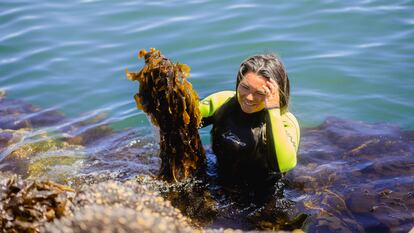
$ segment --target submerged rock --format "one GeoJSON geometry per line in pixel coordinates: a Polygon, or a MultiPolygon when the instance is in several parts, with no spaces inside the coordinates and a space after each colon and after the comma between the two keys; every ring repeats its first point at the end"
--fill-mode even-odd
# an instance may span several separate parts
{"type": "MultiPolygon", "coordinates": [[[[35,136],[29,135],[28,139],[9,145],[9,150],[5,158],[2,159],[0,163],[3,171],[12,171],[25,177],[40,177],[48,174],[48,177],[52,177],[51,174],[54,173],[55,177],[54,181],[64,181],[67,174],[58,166],[65,166],[74,164],[77,161],[83,159],[84,155],[83,146],[72,145],[59,139],[50,139],[47,135],[35,136]]],[[[74,171],[73,167],[71,170],[74,171]]]]}
{"type": "Polygon", "coordinates": [[[37,128],[41,127],[54,125],[58,123],[63,121],[64,117],[62,113],[58,111],[54,110],[43,110],[25,102],[20,100],[16,100],[4,98],[0,98],[0,129],[12,129],[14,130],[24,128],[37,128]]]}
{"type": "Polygon", "coordinates": [[[7,129],[0,129],[0,153],[2,153],[4,151],[9,150],[10,152],[10,146],[14,144],[18,143],[23,140],[24,136],[28,135],[30,132],[30,130],[26,129],[13,130],[7,129]]]}
{"type": "Polygon", "coordinates": [[[63,182],[68,178],[70,174],[61,168],[67,166],[71,166],[72,173],[74,169],[72,165],[76,162],[84,159],[84,157],[74,154],[69,154],[65,155],[56,155],[46,156],[39,158],[33,159],[28,167],[28,177],[41,177],[46,175],[49,176],[53,174],[55,176],[54,180],[63,182]]]}
{"type": "Polygon", "coordinates": [[[412,198],[412,188],[414,184],[414,138],[411,132],[404,131],[395,126],[383,124],[370,124],[340,119],[331,117],[318,127],[303,130],[301,145],[298,155],[298,165],[293,171],[288,173],[288,178],[290,185],[289,193],[292,198],[298,200],[296,206],[298,212],[310,214],[307,224],[307,232],[333,232],[337,231],[346,232],[407,232],[414,221],[414,198],[412,198]]]}
{"type": "Polygon", "coordinates": [[[0,100],[2,100],[7,94],[7,93],[4,89],[0,89],[0,100]]]}
{"type": "Polygon", "coordinates": [[[108,124],[104,122],[107,116],[107,113],[101,113],[94,116],[78,122],[75,122],[62,128],[62,130],[65,134],[66,138],[66,142],[71,143],[69,144],[88,146],[92,146],[99,143],[106,138],[110,137],[116,133],[108,124]]]}

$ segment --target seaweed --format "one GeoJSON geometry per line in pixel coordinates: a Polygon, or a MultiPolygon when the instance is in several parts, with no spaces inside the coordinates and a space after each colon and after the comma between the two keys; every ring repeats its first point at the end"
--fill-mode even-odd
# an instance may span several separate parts
{"type": "Polygon", "coordinates": [[[142,110],[149,115],[152,122],[155,126],[159,127],[160,133],[160,150],[161,166],[159,172],[159,176],[166,181],[182,181],[193,178],[202,178],[205,173],[206,162],[205,153],[198,131],[201,123],[201,114],[198,108],[199,99],[197,93],[192,89],[192,85],[187,80],[191,68],[186,64],[174,63],[170,60],[162,55],[158,50],[151,48],[149,52],[143,49],[138,52],[138,59],[144,57],[145,61],[144,67],[136,73],[126,70],[127,79],[134,81],[139,81],[139,91],[134,97],[138,109],[142,110]]]}
{"type": "Polygon", "coordinates": [[[10,179],[4,180],[0,183],[0,227],[3,232],[40,232],[40,230],[46,222],[52,221],[56,218],[60,218],[70,213],[71,201],[75,193],[75,190],[65,186],[49,181],[35,181],[23,180],[17,176],[12,176],[10,179]]]}

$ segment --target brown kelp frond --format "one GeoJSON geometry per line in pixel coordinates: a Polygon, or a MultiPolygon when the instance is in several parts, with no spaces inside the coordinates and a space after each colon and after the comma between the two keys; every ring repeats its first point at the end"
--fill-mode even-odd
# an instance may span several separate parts
{"type": "Polygon", "coordinates": [[[181,180],[193,177],[201,173],[205,166],[205,153],[197,130],[201,123],[201,114],[198,108],[199,97],[187,80],[190,74],[190,68],[187,64],[174,63],[161,54],[162,53],[152,47],[148,53],[145,49],[140,50],[138,54],[140,60],[143,56],[145,60],[145,66],[139,71],[135,73],[126,71],[126,75],[129,80],[135,81],[139,81],[139,91],[134,97],[137,104],[137,108],[142,110],[150,116],[152,123],[160,128],[160,155],[162,162],[160,170],[160,176],[169,181],[174,180],[181,180]]]}
{"type": "Polygon", "coordinates": [[[39,232],[39,227],[43,225],[47,222],[53,221],[56,218],[60,218],[70,213],[69,207],[73,204],[71,202],[76,192],[71,188],[49,181],[37,181],[23,180],[19,177],[13,175],[11,178],[0,183],[0,228],[5,232],[39,232]]]}

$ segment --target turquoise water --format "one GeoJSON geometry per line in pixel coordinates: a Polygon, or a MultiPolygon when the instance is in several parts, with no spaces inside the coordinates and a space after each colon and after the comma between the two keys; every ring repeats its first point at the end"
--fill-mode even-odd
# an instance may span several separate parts
{"type": "MultiPolygon", "coordinates": [[[[110,1],[88,0],[76,1],[6,1],[0,2],[0,87],[7,91],[9,97],[24,100],[42,108],[62,110],[67,116],[78,118],[106,114],[108,122],[119,128],[147,125],[148,121],[143,113],[136,110],[132,97],[138,85],[125,80],[124,69],[136,70],[142,66],[142,61],[137,60],[136,55],[140,48],[156,47],[173,60],[189,64],[192,69],[190,81],[202,97],[219,90],[234,89],[236,72],[241,61],[252,54],[266,52],[278,53],[286,65],[292,85],[292,97],[291,110],[298,118],[303,127],[318,125],[328,116],[371,122],[386,122],[413,129],[413,117],[414,82],[412,75],[414,64],[414,1],[283,1],[279,2],[269,1],[110,1]]],[[[209,132],[203,130],[204,137],[209,132]]]]}

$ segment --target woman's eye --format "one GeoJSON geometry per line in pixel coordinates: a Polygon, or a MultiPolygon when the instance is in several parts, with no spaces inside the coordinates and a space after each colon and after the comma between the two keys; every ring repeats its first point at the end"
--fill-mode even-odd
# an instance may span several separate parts
{"type": "Polygon", "coordinates": [[[249,89],[249,87],[245,85],[241,85],[241,87],[247,90],[249,89]]]}
{"type": "Polygon", "coordinates": [[[267,95],[263,92],[259,91],[258,90],[255,94],[262,97],[265,97],[267,95]]]}

